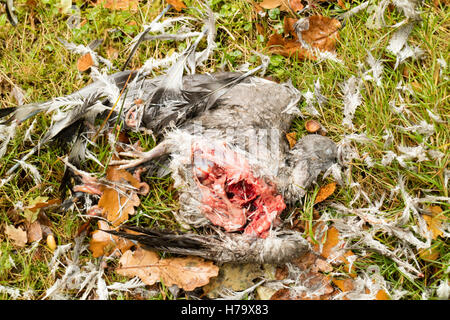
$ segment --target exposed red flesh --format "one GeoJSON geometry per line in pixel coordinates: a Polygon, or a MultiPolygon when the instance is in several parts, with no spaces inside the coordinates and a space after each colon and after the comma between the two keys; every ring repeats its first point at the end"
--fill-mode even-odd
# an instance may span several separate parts
{"type": "Polygon", "coordinates": [[[214,145],[196,142],[192,146],[192,162],[194,166],[194,175],[197,184],[201,191],[202,210],[206,217],[215,225],[221,226],[227,231],[234,231],[243,230],[247,234],[251,234],[261,237],[266,237],[271,226],[279,223],[279,216],[286,206],[281,195],[278,196],[274,185],[265,182],[262,178],[255,177],[248,162],[245,158],[224,145],[214,145]]]}

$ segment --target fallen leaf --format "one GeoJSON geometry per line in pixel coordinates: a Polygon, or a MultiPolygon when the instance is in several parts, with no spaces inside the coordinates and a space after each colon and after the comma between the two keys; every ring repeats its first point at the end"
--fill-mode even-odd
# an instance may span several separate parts
{"type": "Polygon", "coordinates": [[[274,9],[280,7],[280,10],[283,11],[289,11],[288,5],[287,4],[288,0],[263,0],[262,2],[258,3],[262,8],[270,10],[270,9],[274,9]]]}
{"type": "Polygon", "coordinates": [[[100,229],[93,232],[91,237],[89,249],[91,250],[93,257],[108,256],[112,254],[116,249],[123,253],[130,249],[130,248],[134,246],[133,242],[122,237],[115,236],[101,230],[113,230],[106,221],[100,220],[98,222],[98,228],[100,229]]]}
{"type": "MultiPolygon", "coordinates": [[[[344,264],[344,270],[349,273],[352,278],[356,277],[356,272],[350,269],[351,262],[346,258],[355,254],[350,250],[344,251],[340,250],[339,245],[341,241],[339,237],[339,232],[334,226],[330,226],[320,239],[315,240],[319,243],[314,243],[312,239],[308,239],[312,242],[314,251],[320,253],[320,255],[329,261],[333,261],[332,264],[344,264]]],[[[316,228],[322,226],[321,224],[317,224],[312,228],[315,233],[316,228]]]]}
{"type": "Polygon", "coordinates": [[[296,12],[302,10],[304,7],[302,3],[302,0],[290,0],[289,3],[290,6],[292,10],[296,12]]]}
{"type": "Polygon", "coordinates": [[[348,9],[346,3],[342,0],[337,0],[337,4],[343,9],[346,10],[348,9]]]}
{"type": "Polygon", "coordinates": [[[5,225],[5,234],[13,243],[15,245],[18,247],[25,247],[26,244],[28,239],[27,238],[27,232],[23,230],[19,227],[20,228],[15,228],[15,227],[11,225],[7,225],[6,227],[5,225]]]}
{"type": "Polygon", "coordinates": [[[443,235],[442,226],[443,223],[447,220],[440,206],[432,206],[428,208],[431,213],[431,216],[426,214],[422,215],[427,224],[428,228],[432,234],[432,238],[435,240],[438,237],[443,235]]]}
{"type": "Polygon", "coordinates": [[[310,45],[314,48],[319,49],[323,51],[329,51],[331,52],[335,50],[335,44],[339,38],[338,31],[341,27],[341,23],[336,19],[322,16],[317,15],[309,17],[309,29],[302,32],[302,38],[310,45]]]}
{"type": "Polygon", "coordinates": [[[251,264],[240,264],[226,263],[221,266],[216,278],[211,279],[210,283],[203,287],[204,293],[210,298],[217,298],[219,293],[225,288],[235,291],[241,291],[246,289],[250,287],[255,283],[252,281],[264,274],[259,265],[251,264]]]}
{"type": "MultiPolygon", "coordinates": [[[[301,31],[302,39],[304,41],[311,47],[324,51],[334,52],[336,43],[339,38],[338,31],[342,24],[336,19],[316,15],[308,18],[308,22],[309,26],[308,30],[301,31]]],[[[284,23],[284,36],[277,33],[272,34],[269,38],[267,45],[270,52],[288,57],[295,56],[300,59],[316,59],[313,52],[302,46],[302,45],[299,41],[297,33],[295,30],[294,25],[297,21],[297,19],[291,18],[285,18],[284,23]]]]}
{"type": "Polygon", "coordinates": [[[286,137],[289,143],[290,148],[292,149],[295,145],[297,141],[297,133],[295,132],[290,132],[292,133],[288,133],[287,132],[286,137]]]}
{"type": "Polygon", "coordinates": [[[48,199],[48,197],[44,197],[38,196],[37,197],[29,201],[28,206],[27,205],[24,209],[23,217],[24,216],[26,221],[31,224],[32,223],[36,220],[40,210],[39,209],[43,207],[45,207],[46,202],[48,199]]]}
{"type": "Polygon", "coordinates": [[[94,63],[92,57],[90,53],[86,53],[78,59],[77,63],[77,67],[78,71],[82,72],[87,71],[90,67],[94,65],[94,63]]]}
{"type": "Polygon", "coordinates": [[[180,11],[185,8],[186,8],[186,6],[183,1],[179,0],[167,0],[168,3],[173,6],[176,11],[180,11]]]}
{"type": "Polygon", "coordinates": [[[424,260],[434,261],[438,259],[440,257],[440,253],[439,246],[431,246],[431,247],[423,249],[420,249],[418,253],[419,253],[419,257],[424,260]]]}
{"type": "Polygon", "coordinates": [[[257,295],[257,299],[260,300],[270,300],[272,296],[276,293],[277,289],[276,291],[275,289],[263,286],[258,286],[256,289],[257,295]]]}
{"type": "Polygon", "coordinates": [[[354,288],[354,286],[353,279],[332,279],[332,282],[343,292],[348,292],[353,290],[354,288]]]}
{"type": "Polygon", "coordinates": [[[286,57],[296,57],[299,59],[316,59],[314,55],[310,51],[305,48],[303,48],[297,40],[289,39],[284,38],[281,34],[275,33],[269,37],[267,44],[270,52],[274,54],[279,54],[286,57]]]}
{"type": "MultiPolygon", "coordinates": [[[[112,188],[106,187],[103,191],[102,195],[98,203],[98,207],[103,209],[103,214],[109,222],[110,221],[114,226],[117,226],[128,219],[130,215],[133,215],[135,211],[134,207],[140,206],[140,200],[135,191],[124,190],[126,188],[118,188],[120,187],[112,188]]],[[[138,179],[126,170],[120,170],[112,166],[107,168],[106,179],[113,182],[119,182],[133,187],[139,190],[141,184],[138,179]]]]}
{"type": "Polygon", "coordinates": [[[291,298],[291,294],[289,289],[285,288],[281,289],[280,289],[273,294],[270,299],[271,300],[292,300],[291,298]]]}
{"type": "Polygon", "coordinates": [[[321,187],[315,199],[314,204],[316,204],[322,202],[328,198],[329,196],[333,194],[336,189],[336,182],[333,182],[321,187]]]}
{"type": "Polygon", "coordinates": [[[103,209],[103,214],[106,218],[109,221],[115,226],[119,225],[123,222],[129,219],[130,215],[134,214],[135,210],[134,207],[139,206],[140,202],[139,197],[134,193],[132,193],[128,196],[123,196],[118,194],[120,193],[116,190],[111,188],[107,188],[103,193],[98,203],[98,206],[103,209]]]}
{"type": "Polygon", "coordinates": [[[287,36],[292,36],[294,40],[298,41],[298,36],[294,27],[295,23],[299,20],[296,18],[285,17],[284,20],[283,25],[284,35],[287,36]]]}
{"type": "Polygon", "coordinates": [[[34,222],[30,224],[27,228],[27,241],[30,243],[36,241],[40,241],[43,237],[43,235],[40,223],[38,222],[40,221],[34,221],[34,222]]]}
{"type": "Polygon", "coordinates": [[[390,298],[388,294],[383,290],[379,290],[377,294],[376,295],[375,300],[390,300],[390,298]]]}
{"type": "Polygon", "coordinates": [[[97,5],[101,3],[103,3],[104,7],[113,10],[125,10],[136,11],[138,7],[138,0],[98,0],[97,5]]]}
{"type": "Polygon", "coordinates": [[[152,285],[161,281],[167,287],[175,285],[187,291],[191,291],[198,287],[206,285],[210,280],[210,278],[218,275],[219,268],[209,261],[196,257],[176,258],[160,259],[157,253],[143,249],[139,247],[134,251],[128,250],[122,256],[119,261],[120,267],[116,269],[117,273],[126,276],[133,277],[138,276],[142,281],[148,285],[152,285]]]}
{"type": "Polygon", "coordinates": [[[315,263],[319,271],[328,273],[329,272],[333,271],[333,268],[326,260],[318,258],[315,263]]]}
{"type": "Polygon", "coordinates": [[[258,34],[263,35],[265,35],[265,31],[263,26],[259,23],[255,23],[255,26],[258,34]]]}

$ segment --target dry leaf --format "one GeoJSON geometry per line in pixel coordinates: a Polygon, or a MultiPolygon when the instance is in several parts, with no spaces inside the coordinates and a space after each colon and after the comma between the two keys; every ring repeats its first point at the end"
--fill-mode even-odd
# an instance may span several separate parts
{"type": "Polygon", "coordinates": [[[173,6],[176,11],[180,11],[185,8],[186,8],[186,6],[183,1],[179,0],[167,0],[168,3],[173,6]]]}
{"type": "Polygon", "coordinates": [[[272,296],[276,293],[277,289],[276,291],[275,289],[263,286],[258,286],[256,289],[257,295],[257,299],[260,300],[270,300],[272,296]]]}
{"type": "Polygon", "coordinates": [[[310,45],[315,48],[319,49],[323,51],[334,51],[336,42],[339,38],[338,31],[341,27],[341,23],[336,19],[326,17],[318,15],[309,17],[309,29],[302,32],[302,38],[310,45]]]}
{"type": "Polygon", "coordinates": [[[280,7],[280,10],[283,11],[289,11],[289,9],[287,6],[288,0],[264,0],[260,3],[258,3],[258,5],[265,9],[276,9],[274,8],[280,7]]]}
{"type": "Polygon", "coordinates": [[[102,230],[111,230],[111,229],[107,222],[100,220],[98,223],[98,228],[101,230],[97,230],[93,232],[91,237],[89,249],[92,251],[93,257],[108,256],[113,253],[116,249],[120,250],[122,253],[125,252],[135,245],[133,242],[122,237],[115,236],[103,231],[102,230]]]}
{"type": "MultiPolygon", "coordinates": [[[[319,290],[317,295],[307,296],[303,293],[299,293],[294,291],[289,291],[278,290],[271,298],[271,300],[323,300],[330,299],[332,293],[335,291],[331,285],[331,279],[320,272],[331,272],[333,269],[331,265],[325,261],[322,257],[311,251],[291,261],[290,264],[297,267],[300,271],[298,278],[294,280],[299,286],[303,285],[309,288],[321,288],[325,291],[319,290]]],[[[290,274],[286,264],[284,266],[277,268],[276,280],[280,280],[285,279],[290,274]]]]}
{"type": "Polygon", "coordinates": [[[101,3],[103,3],[104,7],[113,10],[125,10],[136,11],[138,7],[138,0],[98,0],[97,5],[101,3]]]}
{"type": "Polygon", "coordinates": [[[270,52],[275,54],[279,54],[284,56],[289,57],[293,56],[299,59],[315,59],[314,55],[310,51],[305,48],[303,48],[297,40],[284,38],[281,34],[275,33],[269,37],[267,44],[270,52]]]}
{"type": "Polygon", "coordinates": [[[265,31],[263,26],[259,23],[255,23],[255,26],[258,34],[263,35],[265,35],[265,31]]]}
{"type": "MultiPolygon", "coordinates": [[[[123,190],[122,188],[120,194],[118,190],[111,188],[105,188],[97,206],[103,209],[103,215],[115,226],[117,226],[128,219],[129,215],[133,215],[135,211],[134,207],[140,205],[140,200],[136,193],[136,192],[123,190]]],[[[126,170],[120,170],[112,166],[107,169],[106,178],[110,181],[115,182],[119,182],[124,184],[128,184],[138,189],[140,188],[141,184],[138,179],[126,170]]]]}
{"type": "Polygon", "coordinates": [[[246,289],[254,285],[253,279],[254,280],[264,274],[259,265],[251,264],[240,264],[226,263],[220,267],[219,273],[216,278],[211,279],[210,283],[203,287],[204,293],[210,298],[218,298],[218,292],[222,291],[225,288],[230,289],[234,291],[241,291],[246,289]]]}
{"type": "Polygon", "coordinates": [[[289,4],[292,10],[296,12],[302,10],[304,7],[301,0],[289,0],[289,4]]]}
{"type": "Polygon", "coordinates": [[[131,277],[138,276],[142,281],[148,285],[152,285],[160,281],[166,286],[176,285],[181,288],[187,291],[191,291],[198,287],[206,285],[210,280],[210,278],[218,275],[219,268],[209,261],[196,257],[176,258],[160,259],[157,253],[143,249],[139,247],[134,251],[129,250],[124,253],[119,262],[120,266],[117,270],[118,274],[131,277]]]}
{"type": "Polygon", "coordinates": [[[40,208],[46,207],[47,203],[48,197],[44,197],[38,196],[37,197],[29,201],[28,206],[25,206],[23,215],[28,223],[32,223],[36,220],[40,210],[40,208]]]}
{"type": "Polygon", "coordinates": [[[333,194],[336,188],[336,182],[333,182],[321,187],[315,199],[314,204],[320,203],[321,202],[325,200],[331,195],[333,194]]]}
{"type": "Polygon", "coordinates": [[[315,263],[319,271],[328,273],[329,272],[333,271],[333,268],[326,260],[318,258],[315,263]]]}
{"type": "Polygon", "coordinates": [[[390,298],[388,294],[383,290],[379,290],[377,294],[376,295],[375,300],[390,300],[390,298]]]}
{"type": "Polygon", "coordinates": [[[86,53],[86,54],[80,57],[77,62],[77,67],[78,71],[82,72],[87,71],[90,67],[94,65],[94,63],[92,57],[90,53],[86,53]]]}
{"type": "Polygon", "coordinates": [[[439,246],[432,246],[429,248],[419,250],[419,257],[422,259],[426,260],[433,261],[437,260],[440,256],[440,253],[439,246]]]}
{"type": "Polygon", "coordinates": [[[336,279],[332,279],[332,282],[343,292],[348,292],[353,290],[354,288],[353,280],[351,279],[342,279],[344,280],[336,279]]]}
{"type": "Polygon", "coordinates": [[[443,223],[447,220],[440,206],[432,206],[428,208],[431,213],[431,217],[430,215],[424,215],[422,216],[426,222],[428,227],[428,228],[432,234],[432,238],[435,240],[438,237],[443,235],[442,226],[443,223]]]}
{"type": "MultiPolygon", "coordinates": [[[[349,292],[353,291],[355,287],[354,284],[354,280],[352,279],[343,279],[345,280],[332,279],[332,282],[343,292],[349,292]]],[[[383,290],[379,290],[376,295],[374,299],[375,300],[390,300],[390,298],[388,294],[383,290]]],[[[367,295],[371,292],[367,288],[365,291],[367,295]]],[[[347,300],[349,298],[343,297],[347,300]]]]}
{"type": "Polygon", "coordinates": [[[280,289],[273,294],[270,299],[271,300],[292,300],[291,297],[290,290],[286,288],[282,289],[280,289]]]}
{"type": "Polygon", "coordinates": [[[27,238],[27,232],[23,230],[19,227],[20,228],[15,228],[15,227],[11,225],[7,225],[5,228],[5,235],[18,247],[24,247],[26,244],[28,239],[27,238]]]}
{"type": "Polygon", "coordinates": [[[34,222],[30,224],[27,228],[27,241],[31,243],[32,242],[36,241],[40,241],[43,237],[43,235],[40,223],[38,222],[40,221],[34,221],[34,222]]]}
{"type": "MultiPolygon", "coordinates": [[[[340,242],[339,231],[335,227],[331,226],[323,235],[321,239],[316,239],[319,243],[313,243],[311,239],[308,239],[312,242],[314,251],[319,252],[321,256],[336,263],[344,263],[344,270],[348,272],[351,277],[356,277],[356,274],[354,270],[350,270],[350,261],[348,261],[347,257],[354,255],[352,251],[347,249],[343,254],[338,246],[340,242]]],[[[315,233],[315,228],[323,226],[320,224],[316,224],[318,225],[313,226],[313,230],[315,233]]]]}
{"type": "MultiPolygon", "coordinates": [[[[320,50],[334,52],[336,43],[339,38],[338,31],[342,24],[336,19],[335,19],[317,15],[309,17],[309,29],[301,32],[303,40],[312,47],[320,50]]],[[[313,53],[303,47],[299,41],[295,30],[294,25],[297,20],[293,18],[285,18],[284,23],[284,37],[277,33],[270,36],[267,46],[272,53],[280,54],[287,57],[296,56],[300,59],[316,59],[313,53]]]]}
{"type": "Polygon", "coordinates": [[[295,145],[297,141],[297,133],[295,132],[290,132],[292,133],[288,133],[287,132],[286,137],[289,143],[290,148],[292,149],[295,145]]]}

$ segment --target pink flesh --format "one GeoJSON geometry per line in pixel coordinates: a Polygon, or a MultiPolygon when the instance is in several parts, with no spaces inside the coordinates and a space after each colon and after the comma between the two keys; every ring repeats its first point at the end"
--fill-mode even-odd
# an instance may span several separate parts
{"type": "Polygon", "coordinates": [[[281,195],[277,195],[275,187],[267,183],[263,179],[255,177],[247,160],[224,145],[207,145],[199,142],[192,145],[192,162],[194,166],[194,175],[197,184],[201,191],[202,199],[202,209],[207,218],[215,225],[221,226],[227,231],[236,231],[244,229],[244,233],[265,238],[272,224],[279,224],[279,216],[286,206],[281,195]]]}

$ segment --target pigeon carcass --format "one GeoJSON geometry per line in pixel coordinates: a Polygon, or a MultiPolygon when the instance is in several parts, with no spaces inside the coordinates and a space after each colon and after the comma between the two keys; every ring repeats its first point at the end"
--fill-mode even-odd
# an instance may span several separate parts
{"type": "MultiPolygon", "coordinates": [[[[279,216],[287,206],[291,206],[305,195],[307,189],[320,173],[326,170],[336,161],[337,153],[335,144],[328,138],[318,135],[306,135],[290,150],[285,136],[295,115],[292,111],[296,106],[300,96],[297,90],[288,84],[280,84],[257,77],[250,77],[227,89],[213,107],[198,114],[167,132],[161,142],[149,152],[124,152],[123,156],[136,156],[136,160],[119,160],[114,163],[128,169],[138,166],[149,166],[155,172],[168,167],[179,191],[180,210],[177,215],[179,221],[194,227],[219,226],[223,230],[207,236],[162,234],[158,231],[130,228],[141,235],[116,232],[112,233],[136,240],[148,247],[175,253],[191,254],[222,262],[231,261],[247,262],[254,261],[263,263],[289,261],[309,248],[301,233],[277,229],[281,222],[279,216]],[[161,167],[155,166],[153,161],[158,161],[161,167]]],[[[233,73],[217,73],[219,74],[184,76],[183,89],[194,95],[210,90],[242,75],[233,73]]],[[[147,128],[160,125],[159,121],[147,121],[147,128]]]]}
{"type": "MultiPolygon", "coordinates": [[[[133,150],[132,146],[123,146],[122,159],[109,163],[130,170],[145,168],[151,176],[170,172],[179,191],[180,209],[175,218],[183,224],[204,229],[204,234],[185,233],[177,234],[128,226],[123,226],[121,230],[108,232],[137,241],[148,248],[179,254],[194,255],[221,262],[242,262],[279,263],[289,261],[309,249],[301,233],[282,228],[279,214],[304,196],[308,187],[314,182],[320,173],[326,170],[336,161],[337,153],[335,144],[328,138],[318,135],[306,135],[291,150],[285,137],[295,116],[301,95],[291,84],[280,84],[255,76],[257,68],[246,73],[225,72],[210,74],[184,74],[185,67],[191,62],[199,39],[180,56],[164,76],[150,78],[142,71],[124,71],[108,76],[98,73],[96,82],[68,96],[17,108],[2,109],[0,117],[10,117],[2,124],[20,123],[41,111],[56,111],[52,125],[35,148],[24,157],[23,161],[46,143],[62,135],[76,138],[67,161],[79,166],[86,150],[86,130],[92,127],[96,118],[110,115],[108,124],[112,127],[121,120],[129,130],[149,130],[159,139],[159,145],[146,152],[133,150]],[[134,233],[126,233],[129,228],[134,233]]],[[[9,169],[8,174],[14,171],[17,165],[9,169]]]]}

